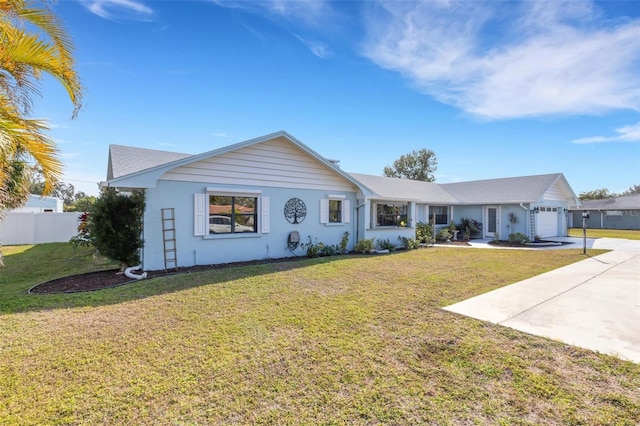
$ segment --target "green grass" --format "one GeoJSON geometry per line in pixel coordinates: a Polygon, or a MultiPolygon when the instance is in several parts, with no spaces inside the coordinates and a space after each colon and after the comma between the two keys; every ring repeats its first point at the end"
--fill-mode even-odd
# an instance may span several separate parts
{"type": "Polygon", "coordinates": [[[0,424],[482,424],[526,425],[563,424],[635,424],[640,416],[640,365],[464,317],[440,309],[441,307],[584,258],[579,249],[540,251],[433,248],[375,256],[348,256],[269,264],[158,278],[97,292],[53,296],[25,294],[29,287],[47,278],[108,265],[91,257],[90,251],[72,253],[64,244],[23,248],[5,247],[6,268],[0,274],[0,424]],[[46,253],[49,259],[38,259],[37,253],[46,253]],[[33,266],[30,272],[16,264],[33,266]]]}
{"type": "MultiPolygon", "coordinates": [[[[607,229],[595,229],[587,228],[587,237],[590,238],[618,238],[634,240],[640,240],[640,230],[629,230],[607,229]]],[[[583,237],[583,228],[569,228],[569,236],[574,237],[583,237]]]]}

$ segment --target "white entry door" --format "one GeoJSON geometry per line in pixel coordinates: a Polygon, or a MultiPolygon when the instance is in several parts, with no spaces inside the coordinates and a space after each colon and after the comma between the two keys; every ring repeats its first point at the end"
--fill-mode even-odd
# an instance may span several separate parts
{"type": "Polygon", "coordinates": [[[500,206],[487,206],[485,210],[485,218],[483,226],[484,232],[484,236],[494,238],[497,232],[499,232],[500,220],[500,206]]]}

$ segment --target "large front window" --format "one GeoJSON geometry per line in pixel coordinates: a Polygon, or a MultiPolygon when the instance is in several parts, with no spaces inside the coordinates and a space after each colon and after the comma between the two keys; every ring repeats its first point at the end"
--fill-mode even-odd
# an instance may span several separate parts
{"type": "Polygon", "coordinates": [[[449,224],[448,215],[448,206],[431,206],[429,214],[430,220],[433,224],[433,220],[435,219],[435,224],[440,225],[445,225],[449,224]]]}
{"type": "Polygon", "coordinates": [[[257,197],[209,195],[209,234],[216,234],[241,233],[253,233],[257,232],[257,197]]]}
{"type": "Polygon", "coordinates": [[[377,216],[376,226],[382,227],[385,226],[407,226],[407,220],[408,204],[377,204],[376,218],[377,216]]]}

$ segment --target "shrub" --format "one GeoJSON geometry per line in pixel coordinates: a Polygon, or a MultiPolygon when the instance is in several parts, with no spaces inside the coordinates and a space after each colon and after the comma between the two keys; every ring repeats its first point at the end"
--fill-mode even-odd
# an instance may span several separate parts
{"type": "Polygon", "coordinates": [[[320,256],[322,250],[323,250],[324,245],[323,243],[312,240],[311,236],[308,236],[308,243],[300,243],[300,247],[307,252],[306,253],[307,257],[311,258],[315,258],[320,256]]]}
{"type": "Polygon", "coordinates": [[[354,251],[358,253],[370,253],[374,250],[375,246],[375,238],[370,238],[372,239],[363,239],[359,241],[358,242],[354,247],[354,251]]]}
{"type": "Polygon", "coordinates": [[[523,244],[530,242],[530,238],[524,234],[520,233],[510,233],[508,239],[510,243],[523,244]]]}
{"type": "Polygon", "coordinates": [[[433,231],[431,225],[426,223],[421,222],[416,225],[416,240],[422,243],[433,244],[433,231]]]}
{"type": "Polygon", "coordinates": [[[89,212],[83,212],[80,217],[80,223],[78,226],[78,234],[72,237],[70,241],[74,249],[78,247],[88,247],[94,245],[94,238],[92,234],[89,219],[89,212]]]}
{"type": "Polygon", "coordinates": [[[401,243],[401,244],[406,250],[410,250],[419,248],[420,247],[420,243],[415,239],[402,236],[397,237],[401,243]]]}
{"type": "Polygon", "coordinates": [[[140,262],[139,251],[143,244],[141,235],[142,229],[143,215],[145,204],[143,191],[134,191],[128,196],[120,194],[113,188],[105,188],[94,204],[89,215],[88,222],[94,245],[101,254],[113,260],[120,262],[122,270],[128,266],[136,265],[140,262]]]}
{"type": "Polygon", "coordinates": [[[322,256],[332,256],[336,255],[340,253],[340,246],[338,245],[326,245],[322,243],[319,243],[320,247],[320,251],[319,255],[322,256]]]}
{"type": "Polygon", "coordinates": [[[449,232],[449,228],[443,228],[439,230],[437,235],[436,240],[443,241],[447,241],[451,239],[452,238],[452,234],[449,232]]]}
{"type": "Polygon", "coordinates": [[[392,243],[391,243],[389,239],[380,239],[382,240],[378,240],[377,245],[380,250],[386,250],[393,251],[396,249],[396,245],[392,243]]]}
{"type": "Polygon", "coordinates": [[[463,240],[467,241],[471,238],[473,234],[482,231],[482,223],[481,223],[474,219],[463,217],[460,221],[459,228],[462,232],[463,240]]]}

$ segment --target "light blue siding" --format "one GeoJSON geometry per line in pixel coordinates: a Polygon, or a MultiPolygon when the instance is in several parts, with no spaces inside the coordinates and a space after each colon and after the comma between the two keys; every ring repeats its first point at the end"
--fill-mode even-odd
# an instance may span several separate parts
{"type": "Polygon", "coordinates": [[[182,267],[287,257],[306,255],[300,247],[292,253],[287,246],[287,238],[290,232],[295,231],[299,232],[301,242],[306,243],[310,239],[327,244],[338,244],[345,232],[350,232],[349,250],[353,250],[356,222],[353,210],[349,224],[320,224],[320,199],[333,195],[342,194],[349,202],[352,210],[356,205],[356,192],[344,192],[263,187],[259,188],[235,187],[231,185],[217,185],[215,187],[241,191],[260,189],[262,196],[268,196],[270,200],[269,223],[269,234],[237,234],[194,236],[194,193],[204,193],[210,184],[159,180],[155,187],[146,190],[146,209],[144,217],[144,232],[143,267],[147,270],[157,270],[164,269],[164,260],[161,221],[160,212],[162,208],[175,207],[178,267],[182,267]],[[293,225],[284,218],[284,205],[292,197],[298,197],[306,203],[307,215],[302,223],[293,225]]]}
{"type": "Polygon", "coordinates": [[[455,223],[459,223],[462,218],[468,218],[483,222],[483,206],[476,205],[470,206],[453,206],[453,214],[452,218],[455,223]]]}

